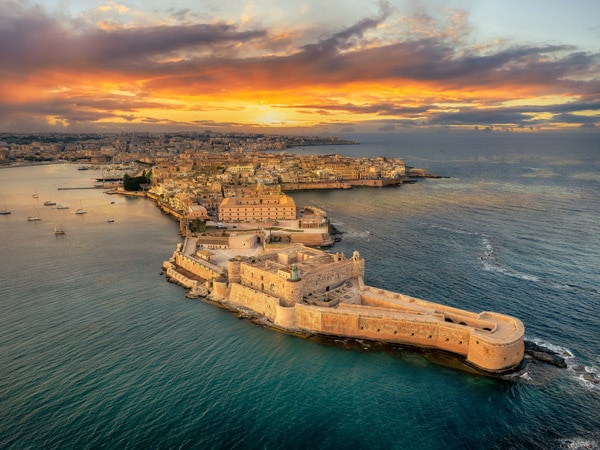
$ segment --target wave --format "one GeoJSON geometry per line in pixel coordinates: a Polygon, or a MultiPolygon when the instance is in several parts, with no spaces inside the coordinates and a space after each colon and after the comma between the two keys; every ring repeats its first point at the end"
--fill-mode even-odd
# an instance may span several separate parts
{"type": "Polygon", "coordinates": [[[543,348],[564,358],[569,366],[569,361],[574,360],[575,356],[571,350],[565,347],[559,345],[553,344],[536,337],[526,339],[529,341],[543,348]]]}
{"type": "Polygon", "coordinates": [[[496,253],[489,237],[482,235],[482,244],[483,250],[479,258],[482,264],[484,270],[499,273],[503,275],[531,282],[540,282],[554,289],[576,292],[583,292],[587,294],[592,294],[596,295],[600,294],[600,290],[592,289],[575,284],[551,279],[537,275],[521,272],[501,264],[496,256],[496,253]]]}
{"type": "Polygon", "coordinates": [[[480,260],[483,266],[484,270],[489,271],[497,272],[507,276],[520,279],[526,281],[537,282],[541,281],[541,277],[535,275],[517,271],[509,267],[500,265],[493,245],[489,237],[482,234],[482,241],[483,251],[480,257],[480,260]]]}
{"type": "Polygon", "coordinates": [[[450,232],[456,234],[461,234],[473,236],[477,236],[481,234],[479,233],[470,231],[463,229],[444,226],[436,225],[430,225],[430,228],[437,229],[444,231],[450,232]]]}
{"type": "Polygon", "coordinates": [[[600,441],[593,439],[589,439],[577,437],[575,438],[566,438],[559,441],[561,448],[573,449],[577,450],[578,449],[582,449],[591,450],[600,448],[600,441]]]}
{"type": "MultiPolygon", "coordinates": [[[[567,366],[566,370],[570,375],[573,378],[584,387],[590,389],[600,389],[600,367],[593,365],[584,365],[578,362],[577,358],[571,350],[565,347],[547,342],[541,339],[533,337],[526,339],[541,347],[546,349],[551,353],[561,356],[564,360],[567,366]]],[[[527,372],[525,374],[524,380],[529,380],[527,372]]]]}
{"type": "Polygon", "coordinates": [[[344,231],[343,234],[345,238],[362,238],[360,239],[368,238],[371,236],[371,232],[368,230],[364,231],[352,230],[347,230],[349,231],[344,231]]]}
{"type": "Polygon", "coordinates": [[[596,295],[600,295],[600,290],[587,288],[576,284],[550,279],[537,275],[519,271],[508,266],[500,261],[491,237],[483,233],[476,232],[463,229],[436,225],[431,225],[430,228],[436,229],[455,234],[479,237],[481,241],[481,251],[478,257],[484,271],[493,272],[506,276],[536,283],[543,283],[552,288],[561,290],[590,293],[596,295]]]}
{"type": "Polygon", "coordinates": [[[437,229],[451,233],[472,236],[480,237],[483,249],[479,257],[485,271],[490,271],[497,272],[510,277],[522,279],[522,280],[536,282],[542,279],[538,276],[531,274],[520,272],[500,264],[490,237],[484,234],[463,229],[436,225],[431,225],[431,228],[437,229]]]}

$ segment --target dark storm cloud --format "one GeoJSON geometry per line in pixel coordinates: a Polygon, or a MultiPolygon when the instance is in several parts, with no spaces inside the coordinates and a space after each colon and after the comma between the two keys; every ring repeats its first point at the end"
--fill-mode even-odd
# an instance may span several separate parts
{"type": "Polygon", "coordinates": [[[66,66],[79,68],[110,67],[119,62],[119,67],[125,67],[122,61],[127,60],[132,66],[137,66],[148,58],[168,55],[176,51],[210,48],[225,43],[245,42],[252,39],[266,36],[266,30],[239,31],[236,27],[224,23],[162,26],[154,26],[142,28],[126,28],[106,30],[95,28],[72,28],[52,17],[47,15],[39,8],[17,10],[12,13],[0,16],[0,60],[4,62],[4,70],[18,71],[37,70],[49,67],[61,68],[66,66]]]}

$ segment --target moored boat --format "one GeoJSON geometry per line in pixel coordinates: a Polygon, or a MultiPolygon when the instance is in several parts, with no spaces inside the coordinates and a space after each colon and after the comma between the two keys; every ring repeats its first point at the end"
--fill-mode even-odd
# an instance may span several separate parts
{"type": "Polygon", "coordinates": [[[0,210],[0,215],[10,215],[11,213],[11,211],[6,208],[6,202],[4,199],[4,209],[2,210],[0,210]]]}

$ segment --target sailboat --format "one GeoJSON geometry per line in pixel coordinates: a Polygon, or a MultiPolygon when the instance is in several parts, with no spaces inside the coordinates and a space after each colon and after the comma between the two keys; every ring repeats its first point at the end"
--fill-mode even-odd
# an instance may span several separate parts
{"type": "Polygon", "coordinates": [[[64,229],[59,225],[60,226],[55,226],[55,227],[54,231],[55,235],[64,235],[65,233],[64,229]]]}
{"type": "Polygon", "coordinates": [[[40,216],[39,217],[39,212],[36,212],[38,213],[34,216],[29,216],[27,217],[27,221],[40,221],[42,220],[40,216]]]}
{"type": "MultiPolygon", "coordinates": [[[[80,215],[86,214],[87,212],[86,210],[81,207],[80,208],[76,210],[75,214],[80,215]]],[[[81,205],[81,201],[80,204],[81,205]]]]}
{"type": "Polygon", "coordinates": [[[4,198],[4,209],[0,211],[0,215],[10,215],[11,213],[11,211],[6,209],[6,202],[4,198]]]}
{"type": "MultiPolygon", "coordinates": [[[[55,206],[56,204],[56,202],[55,202],[50,199],[50,200],[44,202],[44,206],[55,206]]],[[[49,192],[50,194],[50,191],[49,192]]]]}

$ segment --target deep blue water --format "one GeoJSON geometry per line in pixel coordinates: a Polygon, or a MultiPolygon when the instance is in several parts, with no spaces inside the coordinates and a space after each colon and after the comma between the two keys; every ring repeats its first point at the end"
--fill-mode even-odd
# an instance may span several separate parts
{"type": "Polygon", "coordinates": [[[332,251],[359,252],[367,259],[366,283],[474,311],[493,310],[521,317],[528,338],[567,355],[567,370],[528,362],[522,375],[508,381],[460,371],[420,351],[383,349],[365,343],[309,341],[261,328],[203,301],[185,299],[183,290],[160,276],[160,267],[179,241],[178,226],[147,200],[109,196],[97,190],[60,190],[56,187],[88,185],[91,174],[66,165],[0,169],[0,207],[12,210],[11,216],[0,216],[0,308],[0,448],[433,448],[598,448],[600,444],[600,386],[583,380],[584,373],[600,377],[600,234],[600,140],[598,135],[510,135],[482,134],[351,136],[361,145],[296,149],[300,153],[338,153],[362,156],[394,156],[448,178],[422,181],[396,188],[294,193],[297,204],[322,206],[344,236],[332,251]],[[71,206],[67,211],[42,206],[47,198],[71,206]],[[52,229],[60,222],[68,234],[56,237],[52,229]],[[25,221],[38,210],[42,222],[25,221]],[[73,214],[81,206],[89,212],[83,216],[73,214]]]}

